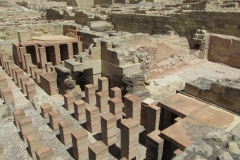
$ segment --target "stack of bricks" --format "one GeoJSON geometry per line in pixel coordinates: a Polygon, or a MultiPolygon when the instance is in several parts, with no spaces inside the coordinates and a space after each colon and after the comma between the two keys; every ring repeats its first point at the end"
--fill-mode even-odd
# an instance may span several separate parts
{"type": "Polygon", "coordinates": [[[109,105],[110,111],[114,116],[115,114],[116,120],[122,119],[122,110],[123,104],[121,99],[117,97],[113,98],[109,100],[109,105]]]}
{"type": "Polygon", "coordinates": [[[120,88],[116,87],[112,88],[110,90],[110,98],[120,98],[121,100],[122,96],[122,92],[120,88]]]}
{"type": "Polygon", "coordinates": [[[52,105],[49,103],[45,103],[47,104],[43,104],[39,107],[41,107],[41,113],[44,119],[45,117],[45,119],[49,118],[49,112],[53,111],[52,110],[52,105]]]}
{"type": "Polygon", "coordinates": [[[29,81],[29,77],[26,75],[22,76],[21,75],[20,79],[22,91],[23,94],[27,94],[26,89],[25,83],[28,81],[29,81]]]}
{"type": "Polygon", "coordinates": [[[60,46],[56,44],[55,46],[54,44],[55,56],[55,60],[56,60],[54,64],[55,65],[61,64],[60,63],[61,59],[60,50],[60,46]]]}
{"type": "Polygon", "coordinates": [[[141,104],[141,99],[138,97],[134,95],[130,95],[126,97],[125,96],[124,104],[126,108],[126,118],[132,118],[140,124],[141,104]]]}
{"type": "Polygon", "coordinates": [[[99,108],[100,112],[100,113],[104,113],[109,112],[108,103],[108,91],[100,91],[102,92],[97,92],[96,95],[96,106],[99,108]]]}
{"type": "Polygon", "coordinates": [[[116,144],[117,140],[117,132],[116,121],[116,117],[111,113],[107,113],[101,116],[101,128],[102,142],[108,146],[112,146],[112,145],[116,144]]]}
{"type": "Polygon", "coordinates": [[[92,104],[96,102],[96,98],[95,93],[96,87],[92,84],[87,84],[89,85],[85,85],[85,101],[90,104],[92,104]]]}
{"type": "Polygon", "coordinates": [[[20,69],[19,68],[18,66],[14,66],[14,68],[13,66],[11,70],[12,74],[12,78],[15,83],[17,82],[16,74],[15,71],[20,69]]]}
{"type": "Polygon", "coordinates": [[[102,141],[98,141],[94,143],[89,146],[89,160],[104,160],[108,159],[108,148],[102,141]]]}
{"type": "Polygon", "coordinates": [[[75,98],[74,94],[70,93],[66,94],[64,96],[64,104],[65,108],[69,111],[73,111],[74,109],[74,104],[73,104],[75,100],[75,98]]]}
{"type": "Polygon", "coordinates": [[[156,130],[147,135],[146,144],[147,151],[146,152],[146,159],[162,159],[162,154],[163,150],[164,140],[158,135],[160,135],[160,131],[158,130],[156,130]]]}
{"type": "Polygon", "coordinates": [[[46,63],[45,64],[46,72],[51,72],[52,62],[48,62],[46,63]]]}
{"type": "Polygon", "coordinates": [[[35,65],[31,65],[29,66],[30,70],[30,74],[33,79],[35,79],[35,71],[39,68],[35,65]]]}
{"type": "Polygon", "coordinates": [[[27,136],[28,136],[34,133],[34,127],[32,126],[32,122],[30,118],[28,117],[24,118],[23,118],[18,121],[19,123],[20,128],[21,132],[22,139],[25,141],[27,140],[27,136]]]}
{"type": "Polygon", "coordinates": [[[32,100],[33,98],[36,94],[36,90],[35,83],[33,81],[29,81],[25,83],[26,90],[27,94],[27,98],[28,100],[32,100]]]}
{"type": "MultiPolygon", "coordinates": [[[[125,100],[126,98],[131,96],[131,94],[127,93],[129,94],[127,94],[123,96],[124,100],[125,103],[125,100]]],[[[126,114],[126,105],[124,102],[123,110],[124,113],[126,114]]],[[[125,116],[126,116],[126,115],[125,115],[125,116]]]]}
{"type": "Polygon", "coordinates": [[[5,158],[3,150],[1,144],[0,147],[0,158],[1,160],[5,160],[5,158]]]}
{"type": "Polygon", "coordinates": [[[41,137],[38,133],[34,133],[28,136],[27,137],[28,146],[29,148],[29,152],[32,158],[36,158],[36,153],[34,152],[43,146],[43,143],[41,137]]]}
{"type": "Polygon", "coordinates": [[[5,62],[7,62],[7,68],[6,66],[7,70],[8,75],[12,77],[12,75],[11,68],[15,66],[15,62],[13,60],[9,60],[5,62]]]}
{"type": "Polygon", "coordinates": [[[21,83],[20,78],[22,76],[24,76],[24,71],[21,69],[19,69],[15,71],[16,78],[16,82],[19,88],[21,87],[21,83]]]}
{"type": "Polygon", "coordinates": [[[51,72],[56,72],[55,67],[56,66],[51,66],[51,72]]]}
{"type": "Polygon", "coordinates": [[[3,76],[0,74],[0,95],[2,99],[2,90],[3,90],[8,87],[7,79],[3,76]]]}
{"type": "Polygon", "coordinates": [[[35,81],[38,85],[42,83],[41,82],[40,74],[42,74],[42,69],[37,69],[34,71],[35,77],[35,81]]]}
{"type": "Polygon", "coordinates": [[[104,77],[102,77],[98,79],[98,91],[108,91],[109,89],[108,78],[104,77]]]}
{"type": "Polygon", "coordinates": [[[44,146],[42,147],[37,150],[36,149],[36,154],[37,160],[50,160],[54,159],[54,154],[53,150],[49,147],[48,146],[44,146]]]}
{"type": "Polygon", "coordinates": [[[88,135],[86,131],[82,128],[81,128],[77,130],[73,132],[72,131],[72,136],[73,150],[73,154],[75,159],[78,160],[88,160],[88,135]]]}
{"type": "Polygon", "coordinates": [[[152,132],[153,131],[158,130],[159,126],[160,116],[161,112],[161,108],[156,105],[158,103],[154,103],[150,104],[147,108],[147,123],[146,128],[147,126],[146,133],[148,134],[152,132]]]}
{"type": "Polygon", "coordinates": [[[14,122],[17,128],[19,128],[19,120],[26,117],[25,114],[25,113],[23,109],[19,109],[14,111],[13,110],[14,122]]]}
{"type": "Polygon", "coordinates": [[[54,111],[49,112],[49,116],[50,126],[52,130],[58,130],[59,128],[59,124],[58,123],[62,121],[62,116],[60,112],[61,111],[56,110],[52,110],[54,111]]]}
{"type": "Polygon", "coordinates": [[[14,102],[14,100],[12,90],[11,88],[6,88],[2,90],[2,97],[6,105],[7,104],[13,102],[14,102]]]}
{"type": "Polygon", "coordinates": [[[147,122],[147,111],[148,105],[151,105],[149,104],[156,102],[154,100],[150,98],[147,98],[143,100],[141,104],[141,125],[146,126],[147,122]]]}
{"type": "Polygon", "coordinates": [[[92,133],[93,134],[100,132],[101,128],[100,123],[100,116],[99,109],[95,106],[91,106],[86,108],[86,113],[87,127],[88,131],[92,133]]]}
{"type": "Polygon", "coordinates": [[[82,100],[78,100],[73,103],[74,105],[74,112],[75,118],[79,121],[85,121],[86,119],[85,113],[85,109],[86,103],[82,100]]]}
{"type": "Polygon", "coordinates": [[[24,58],[25,64],[26,69],[25,69],[28,74],[30,74],[30,65],[32,65],[32,59],[31,54],[24,54],[24,58]]]}
{"type": "Polygon", "coordinates": [[[1,66],[5,69],[6,68],[5,63],[6,60],[7,62],[8,58],[8,54],[6,52],[2,52],[0,55],[1,66]]]}
{"type": "Polygon", "coordinates": [[[56,73],[52,72],[47,72],[49,73],[44,73],[40,75],[41,82],[41,86],[44,90],[46,92],[50,95],[58,94],[57,80],[56,75],[57,77],[56,73]]]}
{"type": "Polygon", "coordinates": [[[64,120],[60,122],[59,122],[60,138],[62,143],[66,145],[68,145],[72,143],[71,134],[74,130],[74,127],[72,121],[69,119],[65,119],[67,120],[64,120]]]}
{"type": "Polygon", "coordinates": [[[131,118],[124,120],[120,123],[122,123],[121,128],[121,158],[133,159],[134,158],[138,159],[138,149],[139,131],[139,122],[138,122],[131,118]]]}

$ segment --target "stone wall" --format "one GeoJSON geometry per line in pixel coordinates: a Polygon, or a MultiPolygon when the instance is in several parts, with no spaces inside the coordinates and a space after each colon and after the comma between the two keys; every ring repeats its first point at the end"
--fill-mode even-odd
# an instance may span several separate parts
{"type": "Polygon", "coordinates": [[[194,11],[183,11],[183,13],[176,13],[165,16],[144,15],[142,14],[121,14],[113,13],[111,18],[116,30],[121,31],[126,31],[135,33],[140,32],[152,34],[159,34],[166,33],[167,29],[164,25],[168,25],[174,28],[179,35],[186,36],[189,40],[193,34],[198,28],[205,29],[209,32],[218,33],[228,35],[236,36],[240,37],[240,22],[239,20],[240,16],[240,12],[226,12],[194,11]]]}
{"type": "Polygon", "coordinates": [[[113,4],[113,0],[94,0],[94,4],[96,5],[100,5],[105,4],[112,5],[113,4]]]}

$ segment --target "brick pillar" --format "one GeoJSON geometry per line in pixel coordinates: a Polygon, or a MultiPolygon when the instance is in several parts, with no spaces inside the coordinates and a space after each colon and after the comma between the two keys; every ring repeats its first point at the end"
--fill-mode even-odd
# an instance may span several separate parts
{"type": "Polygon", "coordinates": [[[78,160],[88,160],[88,135],[86,131],[82,128],[81,128],[77,130],[73,132],[72,131],[72,136],[73,150],[73,154],[75,159],[78,160]]]}
{"type": "Polygon", "coordinates": [[[95,93],[96,87],[92,84],[87,84],[89,85],[85,85],[85,101],[90,104],[92,104],[96,102],[96,98],[95,93]]]}
{"type": "Polygon", "coordinates": [[[132,118],[140,124],[140,120],[141,108],[141,99],[138,97],[134,95],[129,95],[131,96],[125,97],[124,102],[125,107],[126,105],[126,118],[132,118]]]}
{"type": "Polygon", "coordinates": [[[98,91],[108,91],[109,89],[108,78],[104,77],[100,77],[99,79],[98,77],[98,91]]]}
{"type": "Polygon", "coordinates": [[[72,121],[70,119],[66,119],[64,120],[60,122],[59,122],[60,138],[62,143],[66,145],[72,144],[71,134],[74,130],[74,127],[72,121]]]}
{"type": "Polygon", "coordinates": [[[102,141],[98,141],[90,145],[89,146],[89,160],[107,160],[108,158],[108,148],[102,141]]]}
{"type": "Polygon", "coordinates": [[[68,54],[69,59],[73,59],[73,47],[72,43],[67,43],[68,47],[68,53],[69,55],[68,54]]]}
{"type": "Polygon", "coordinates": [[[55,110],[54,110],[50,112],[49,113],[50,126],[52,130],[58,130],[59,128],[58,122],[59,123],[61,120],[62,122],[62,116],[60,112],[61,111],[55,110]]]}
{"type": "Polygon", "coordinates": [[[8,83],[6,78],[0,74],[0,97],[3,98],[2,95],[2,90],[3,90],[8,87],[8,83]]]}
{"type": "Polygon", "coordinates": [[[28,66],[32,65],[32,58],[31,54],[24,54],[24,58],[25,66],[26,69],[25,69],[28,74],[30,74],[30,67],[28,66]]]}
{"type": "Polygon", "coordinates": [[[35,79],[35,73],[34,72],[39,68],[35,65],[31,65],[29,66],[30,70],[30,73],[32,78],[35,79]]]}
{"type": "Polygon", "coordinates": [[[87,127],[88,131],[92,133],[93,134],[97,133],[101,131],[100,120],[99,108],[95,106],[90,106],[92,107],[87,107],[86,109],[86,113],[87,127]]]}
{"type": "Polygon", "coordinates": [[[103,91],[101,92],[97,92],[96,97],[96,105],[99,109],[100,111],[100,113],[104,113],[109,112],[108,101],[109,97],[108,96],[108,91],[103,91]]]}
{"type": "Polygon", "coordinates": [[[115,98],[113,98],[109,100],[109,105],[110,111],[114,116],[115,114],[116,119],[118,120],[120,119],[121,121],[122,117],[122,110],[123,104],[121,99],[117,97],[115,98]]]}
{"type": "Polygon", "coordinates": [[[38,67],[40,63],[39,50],[39,49],[38,45],[34,45],[35,49],[36,59],[36,64],[37,62],[36,66],[38,67]]]}
{"type": "Polygon", "coordinates": [[[40,74],[42,74],[42,69],[39,69],[35,70],[35,81],[38,85],[41,84],[40,74]]]}
{"type": "Polygon", "coordinates": [[[122,98],[122,92],[120,88],[116,87],[112,88],[110,90],[110,98],[116,98],[114,97],[122,98]]]}
{"type": "Polygon", "coordinates": [[[147,123],[146,128],[147,126],[146,133],[147,134],[148,134],[156,130],[158,130],[159,126],[160,116],[161,112],[161,108],[155,105],[157,104],[155,103],[151,104],[147,107],[147,123]]]}
{"type": "Polygon", "coordinates": [[[116,123],[117,125],[116,118],[112,113],[107,113],[101,116],[101,134],[103,143],[107,145],[107,146],[111,146],[115,144],[116,144],[117,140],[117,128],[116,123]]]}
{"type": "Polygon", "coordinates": [[[17,128],[19,128],[19,120],[26,117],[25,113],[23,109],[17,109],[19,110],[14,110],[13,113],[14,118],[14,122],[17,128]]]}
{"type": "Polygon", "coordinates": [[[15,71],[16,78],[17,82],[16,82],[19,88],[20,86],[21,88],[21,84],[20,77],[23,76],[24,76],[24,71],[21,69],[19,69],[15,71]]]}
{"type": "Polygon", "coordinates": [[[12,77],[14,82],[17,83],[17,80],[15,71],[20,69],[19,68],[18,66],[14,66],[14,68],[13,66],[11,70],[12,74],[12,77]]]}
{"type": "Polygon", "coordinates": [[[36,154],[37,160],[50,160],[54,159],[54,153],[52,149],[48,146],[44,146],[42,147],[37,150],[36,149],[36,154]]]}
{"type": "Polygon", "coordinates": [[[46,72],[51,72],[51,70],[52,62],[49,62],[45,63],[46,72]]]}
{"type": "Polygon", "coordinates": [[[23,76],[21,76],[20,79],[22,91],[23,94],[27,94],[26,89],[25,83],[28,81],[29,81],[29,77],[25,75],[23,76]]]}
{"type": "Polygon", "coordinates": [[[8,60],[7,63],[7,68],[6,66],[8,75],[12,77],[12,75],[11,68],[15,66],[15,62],[12,60],[8,60]]]}
{"type": "Polygon", "coordinates": [[[67,94],[65,94],[64,97],[64,105],[67,110],[72,111],[74,110],[74,106],[73,103],[75,100],[75,96],[71,93],[67,94]]]}
{"type": "Polygon", "coordinates": [[[13,43],[13,47],[11,48],[13,48],[13,52],[14,58],[16,65],[21,66],[21,58],[19,48],[19,43],[13,43]]]}
{"type": "Polygon", "coordinates": [[[21,134],[22,139],[25,141],[27,140],[27,136],[28,136],[34,133],[34,128],[32,124],[32,120],[28,117],[24,118],[23,118],[19,120],[19,123],[21,134]]]}
{"type": "Polygon", "coordinates": [[[139,132],[139,122],[134,120],[131,118],[124,120],[121,123],[121,158],[126,157],[124,158],[131,159],[135,158],[138,159],[138,150],[139,132]]]}
{"type": "Polygon", "coordinates": [[[40,64],[40,68],[43,70],[45,70],[45,63],[47,63],[47,60],[45,47],[39,47],[38,50],[39,48],[39,52],[40,64]]]}
{"type": "Polygon", "coordinates": [[[14,100],[12,90],[11,88],[6,88],[2,90],[2,97],[6,105],[7,104],[13,102],[14,102],[14,100]]]}
{"type": "Polygon", "coordinates": [[[28,100],[32,100],[33,98],[36,94],[36,87],[34,82],[32,81],[27,81],[25,84],[26,89],[27,97],[28,100]]]}
{"type": "Polygon", "coordinates": [[[1,56],[2,67],[3,67],[5,71],[7,67],[5,64],[5,63],[8,59],[8,54],[6,53],[2,53],[1,56]]]}
{"type": "Polygon", "coordinates": [[[24,71],[26,68],[25,66],[24,55],[27,54],[26,47],[19,47],[21,60],[21,67],[24,71]]]}
{"type": "Polygon", "coordinates": [[[54,45],[55,54],[56,64],[54,65],[56,65],[60,64],[61,58],[60,49],[59,45],[54,45]]]}
{"type": "Polygon", "coordinates": [[[27,135],[27,140],[28,144],[29,152],[32,158],[36,158],[36,153],[34,152],[43,146],[43,144],[42,139],[40,135],[38,133],[34,133],[32,134],[28,136],[27,135]]]}
{"type": "Polygon", "coordinates": [[[78,53],[82,52],[82,42],[77,42],[78,44],[78,53]]]}
{"type": "Polygon", "coordinates": [[[56,74],[55,66],[51,66],[51,72],[55,72],[56,74]]]}
{"type": "Polygon", "coordinates": [[[162,159],[163,148],[164,144],[164,140],[159,136],[161,132],[158,130],[156,130],[147,135],[146,144],[146,149],[147,147],[146,154],[146,159],[162,159]]]}
{"type": "Polygon", "coordinates": [[[86,103],[82,100],[78,100],[73,103],[74,105],[74,112],[75,118],[79,121],[85,121],[86,119],[86,115],[84,114],[86,114],[85,110],[86,106],[86,103]]]}
{"type": "Polygon", "coordinates": [[[147,98],[143,100],[141,104],[141,125],[146,126],[147,122],[147,111],[148,105],[151,105],[149,104],[156,102],[154,100],[150,98],[147,98]]]}
{"type": "Polygon", "coordinates": [[[46,119],[49,118],[49,112],[53,111],[52,110],[52,105],[49,103],[45,103],[47,104],[43,104],[39,107],[41,108],[41,112],[42,116],[46,119]]]}

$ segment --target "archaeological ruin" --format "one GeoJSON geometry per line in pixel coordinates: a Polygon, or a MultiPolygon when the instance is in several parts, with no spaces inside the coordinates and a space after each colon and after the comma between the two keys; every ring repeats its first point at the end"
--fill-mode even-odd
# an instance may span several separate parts
{"type": "Polygon", "coordinates": [[[240,160],[240,0],[0,0],[0,160],[142,160],[240,160]]]}

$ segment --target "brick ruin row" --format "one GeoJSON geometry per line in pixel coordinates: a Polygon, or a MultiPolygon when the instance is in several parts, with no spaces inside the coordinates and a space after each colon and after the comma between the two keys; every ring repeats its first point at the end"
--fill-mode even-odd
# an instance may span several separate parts
{"type": "MultiPolygon", "coordinates": [[[[225,159],[230,160],[240,159],[240,78],[222,78],[210,74],[209,78],[201,77],[183,82],[172,92],[168,90],[174,83],[160,83],[159,79],[206,61],[218,62],[220,67],[228,64],[227,68],[236,67],[225,71],[214,70],[214,72],[229,72],[229,76],[239,71],[239,36],[239,24],[233,19],[229,8],[237,9],[240,2],[225,3],[189,0],[166,5],[165,10],[173,8],[174,13],[158,16],[152,14],[156,8],[141,7],[136,9],[129,9],[131,13],[112,13],[117,10],[121,12],[121,7],[113,7],[107,21],[97,21],[99,17],[92,18],[86,9],[78,10],[65,10],[66,5],[71,6],[82,4],[82,0],[74,0],[65,2],[44,2],[44,6],[49,4],[46,16],[56,20],[59,15],[69,20],[73,20],[85,26],[73,23],[62,25],[64,35],[33,36],[31,31],[16,30],[18,40],[11,43],[12,53],[0,47],[0,103],[1,127],[0,135],[3,139],[8,136],[3,133],[3,129],[11,127],[9,134],[20,132],[13,137],[11,142],[17,142],[21,147],[13,151],[16,155],[11,155],[9,149],[14,146],[0,139],[0,160],[5,159],[23,158],[42,160],[62,159],[91,160],[119,159],[126,160],[139,159],[156,160],[214,159],[219,160],[225,159]],[[213,16],[210,9],[227,8],[223,18],[230,17],[226,25],[219,27],[219,22],[213,25],[209,24],[219,20],[219,16],[213,16]],[[196,14],[203,19],[207,14],[212,17],[207,20],[195,20],[196,14]],[[18,95],[23,95],[23,108],[19,103],[18,95]],[[166,27],[162,29],[162,22],[166,21],[166,27]],[[188,10],[193,10],[195,14],[191,14],[188,10]],[[195,28],[195,21],[198,25],[199,29],[195,28]],[[153,27],[144,28],[145,24],[153,27]],[[42,97],[42,92],[48,96],[42,97]],[[180,25],[175,31],[176,24],[180,25]],[[57,9],[52,7],[59,5],[57,9]],[[205,10],[202,14],[199,10],[205,10]],[[158,34],[163,32],[167,34],[158,34]]],[[[111,3],[137,3],[141,1],[102,1],[97,2],[107,9],[111,3]]],[[[37,6],[29,2],[19,2],[18,5],[37,10],[41,10],[43,6],[37,6]]],[[[87,1],[86,5],[92,5],[93,1],[87,1]]],[[[239,17],[239,13],[234,13],[233,17],[239,17]]]]}

